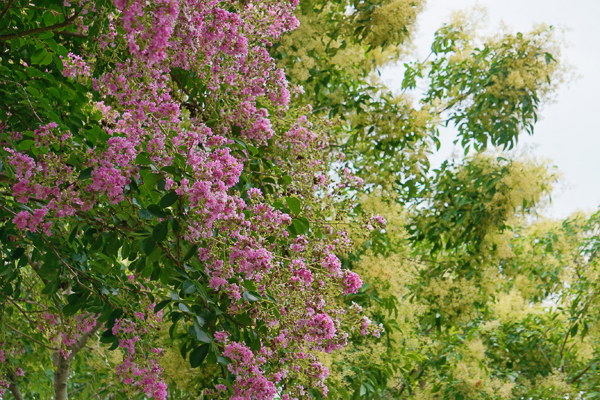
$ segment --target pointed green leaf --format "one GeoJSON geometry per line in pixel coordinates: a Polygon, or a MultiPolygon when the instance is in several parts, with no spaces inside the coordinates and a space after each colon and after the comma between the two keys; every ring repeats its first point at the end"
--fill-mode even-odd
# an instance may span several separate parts
{"type": "Polygon", "coordinates": [[[196,291],[196,287],[195,285],[192,281],[188,280],[186,280],[183,284],[183,292],[186,294],[191,294],[195,292],[196,291]]]}
{"type": "Polygon", "coordinates": [[[195,349],[191,352],[189,357],[191,366],[193,368],[200,366],[206,357],[208,353],[209,349],[209,344],[203,344],[195,349]]]}
{"type": "Polygon", "coordinates": [[[144,240],[141,244],[141,250],[147,255],[153,254],[152,253],[156,247],[156,243],[153,239],[149,237],[144,240]]]}
{"type": "Polygon", "coordinates": [[[147,208],[148,212],[154,216],[158,218],[166,218],[167,216],[158,205],[154,204],[150,204],[147,208]]]}
{"type": "Polygon", "coordinates": [[[161,198],[160,202],[159,204],[161,208],[166,208],[172,205],[178,200],[179,196],[173,191],[171,191],[161,198]]]}
{"type": "Polygon", "coordinates": [[[298,215],[300,214],[301,210],[301,204],[299,200],[297,198],[293,197],[286,197],[285,201],[288,206],[293,214],[297,216],[298,215]]]}
{"type": "Polygon", "coordinates": [[[159,243],[164,241],[167,237],[168,233],[168,220],[164,220],[155,226],[152,233],[152,236],[155,242],[159,243]]]}

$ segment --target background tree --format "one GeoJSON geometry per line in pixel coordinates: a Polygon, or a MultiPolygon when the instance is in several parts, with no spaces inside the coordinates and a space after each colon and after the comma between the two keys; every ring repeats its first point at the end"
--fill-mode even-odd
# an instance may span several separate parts
{"type": "MultiPolygon", "coordinates": [[[[348,350],[325,358],[334,372],[329,381],[334,395],[343,398],[563,398],[584,392],[587,399],[597,394],[595,368],[597,358],[589,328],[581,334],[579,318],[595,321],[591,303],[579,308],[579,296],[593,296],[588,279],[580,278],[587,291],[568,294],[578,276],[571,259],[586,259],[585,271],[596,270],[586,256],[575,256],[589,246],[595,219],[578,216],[563,222],[540,220],[538,212],[546,204],[557,177],[549,166],[534,160],[507,154],[477,155],[491,145],[510,150],[523,130],[531,135],[542,101],[551,97],[556,84],[563,79],[564,68],[556,62],[561,54],[551,28],[540,27],[527,34],[504,33],[488,38],[477,38],[475,27],[480,14],[461,13],[436,33],[430,56],[424,62],[406,63],[403,94],[396,96],[368,79],[382,64],[378,55],[384,47],[357,46],[354,53],[336,66],[321,69],[317,60],[325,59],[334,64],[335,57],[326,58],[327,45],[305,56],[300,45],[289,38],[281,59],[294,73],[309,72],[298,83],[306,82],[307,92],[300,100],[326,103],[318,112],[342,118],[337,138],[348,164],[364,178],[372,195],[360,198],[360,210],[382,213],[390,222],[385,233],[355,236],[357,247],[345,262],[367,280],[360,292],[346,298],[364,307],[375,322],[383,324],[387,334],[375,341],[353,336],[348,350]],[[430,171],[426,158],[437,142],[437,126],[455,126],[459,142],[471,158],[444,163],[438,170],[430,171]],[[418,84],[426,90],[418,102],[408,96],[418,84]],[[396,119],[394,125],[382,117],[386,109],[396,119]],[[352,62],[362,66],[362,75],[347,67],[352,62]],[[419,143],[401,139],[404,132],[419,143]],[[403,104],[403,113],[392,107],[403,104]],[[336,99],[344,104],[336,109],[336,99]],[[345,75],[344,83],[335,80],[345,75]],[[561,239],[567,230],[569,239],[561,239]]],[[[318,10],[336,10],[330,2],[308,10],[305,30],[333,46],[336,29],[318,10]]],[[[360,13],[360,6],[348,4],[341,19],[360,13]]],[[[364,43],[364,38],[357,34],[354,43],[364,43]]],[[[383,2],[366,6],[384,8],[383,2]]],[[[338,51],[347,51],[340,42],[338,51]]]]}

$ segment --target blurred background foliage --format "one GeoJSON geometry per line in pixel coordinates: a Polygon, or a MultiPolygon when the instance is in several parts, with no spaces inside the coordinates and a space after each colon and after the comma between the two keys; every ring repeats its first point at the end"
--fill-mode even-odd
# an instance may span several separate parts
{"type": "Polygon", "coordinates": [[[365,179],[366,193],[355,195],[359,213],[379,213],[388,220],[386,232],[355,236],[356,250],[344,262],[366,280],[361,292],[346,299],[363,307],[374,322],[384,325],[386,332],[378,341],[352,333],[347,351],[324,357],[331,369],[329,397],[349,399],[555,399],[600,397],[597,368],[599,360],[598,254],[600,215],[574,215],[564,221],[547,220],[541,216],[561,175],[547,162],[513,150],[521,134],[532,134],[542,105],[552,99],[556,89],[566,79],[568,69],[560,57],[562,43],[551,26],[541,26],[522,34],[503,31],[486,38],[477,31],[485,13],[481,9],[458,13],[436,32],[428,58],[416,62],[411,55],[411,40],[417,18],[425,4],[420,0],[326,1],[301,1],[297,14],[302,26],[271,49],[292,82],[303,87],[305,92],[295,98],[300,105],[311,104],[315,113],[336,120],[337,143],[331,146],[345,153],[342,163],[365,179]],[[428,159],[439,149],[438,128],[452,127],[465,156],[457,156],[433,170],[428,159]],[[401,93],[393,93],[378,78],[380,69],[398,62],[405,66],[401,93]]]}

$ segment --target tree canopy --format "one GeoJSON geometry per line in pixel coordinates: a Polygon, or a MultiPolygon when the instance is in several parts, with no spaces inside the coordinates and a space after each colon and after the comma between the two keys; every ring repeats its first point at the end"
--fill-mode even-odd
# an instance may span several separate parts
{"type": "Polygon", "coordinates": [[[424,2],[411,0],[340,1],[118,0],[111,1],[5,0],[0,4],[0,249],[0,399],[248,399],[506,399],[593,398],[600,395],[597,372],[598,357],[597,252],[600,215],[576,215],[562,222],[540,217],[559,175],[545,162],[511,152],[523,132],[532,134],[541,108],[565,75],[553,27],[483,37],[475,29],[480,13],[460,13],[437,31],[427,60],[411,60],[410,39],[424,2]],[[438,129],[453,126],[465,155],[432,169],[428,158],[439,148],[438,129]],[[394,93],[377,79],[378,70],[399,61],[405,65],[402,93],[394,93]]]}

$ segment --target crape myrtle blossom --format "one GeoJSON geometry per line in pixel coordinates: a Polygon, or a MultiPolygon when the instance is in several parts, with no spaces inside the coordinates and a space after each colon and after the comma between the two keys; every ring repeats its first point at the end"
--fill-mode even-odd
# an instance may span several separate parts
{"type": "MultiPolygon", "coordinates": [[[[219,384],[205,393],[213,398],[249,399],[308,398],[314,388],[326,396],[328,369],[321,364],[316,353],[337,351],[347,344],[349,328],[355,326],[365,335],[379,335],[380,330],[356,312],[348,312],[341,296],[355,293],[363,286],[359,275],[342,267],[341,258],[352,249],[347,233],[328,225],[325,216],[333,207],[331,197],[317,193],[327,189],[330,161],[328,157],[330,123],[311,117],[310,107],[289,110],[290,93],[284,72],[278,69],[267,50],[279,37],[299,24],[293,13],[297,1],[262,0],[258,2],[178,0],[116,0],[99,35],[97,58],[71,52],[64,60],[63,76],[69,79],[83,78],[95,90],[88,106],[90,124],[96,123],[94,134],[71,131],[57,122],[42,123],[31,134],[36,152],[6,145],[7,163],[14,172],[13,196],[22,207],[11,220],[20,231],[42,232],[48,237],[64,234],[64,226],[77,226],[90,210],[104,210],[115,219],[126,210],[127,219],[105,231],[150,235],[144,241],[174,252],[154,263],[155,272],[169,271],[167,263],[181,263],[178,274],[186,273],[180,246],[184,246],[202,274],[196,281],[219,310],[219,319],[204,328],[213,338],[211,349],[229,360],[226,369],[236,377],[231,389],[219,384]],[[230,319],[243,318],[257,335],[252,346],[231,329],[230,319]],[[267,164],[278,176],[265,183],[256,183],[267,164]],[[165,226],[175,233],[157,240],[156,227],[165,226]],[[157,207],[165,192],[176,197],[170,204],[157,207]],[[145,199],[138,195],[140,186],[150,193],[145,199]],[[193,80],[193,90],[187,90],[186,81],[193,80]]],[[[117,318],[107,330],[124,356],[116,371],[118,380],[151,398],[166,399],[167,391],[160,364],[162,349],[154,343],[163,311],[154,313],[154,302],[143,297],[142,305],[117,318]]],[[[66,359],[71,345],[95,326],[98,315],[82,312],[66,322],[59,314],[45,313],[38,328],[49,335],[66,359]]],[[[348,170],[340,172],[340,187],[356,190],[363,183],[348,170]]],[[[144,270],[137,270],[129,280],[138,281],[144,270]]],[[[375,218],[370,225],[380,227],[384,222],[375,218]]],[[[128,281],[129,290],[137,290],[137,286],[128,281]]],[[[148,259],[154,253],[142,249],[148,259]]],[[[172,281],[160,278],[166,286],[172,281]]]]}
{"type": "MultiPolygon", "coordinates": [[[[118,347],[123,351],[123,360],[116,368],[117,378],[124,384],[137,387],[150,398],[165,399],[167,395],[167,386],[162,377],[162,368],[158,362],[163,353],[161,348],[153,346],[151,339],[155,336],[159,329],[163,314],[162,310],[155,313],[153,309],[155,305],[146,297],[142,300],[141,311],[134,312],[132,316],[116,319],[112,329],[112,334],[118,337],[118,347]]],[[[140,284],[143,291],[144,286],[140,284]]]]}

